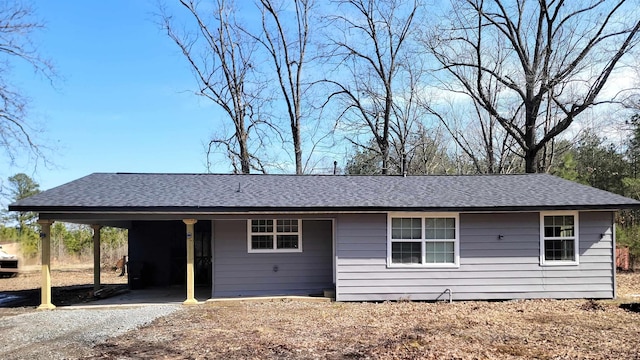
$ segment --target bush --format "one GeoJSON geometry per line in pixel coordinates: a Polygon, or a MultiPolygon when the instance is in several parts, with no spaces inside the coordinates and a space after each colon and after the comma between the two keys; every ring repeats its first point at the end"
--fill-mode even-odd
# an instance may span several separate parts
{"type": "Polygon", "coordinates": [[[32,258],[38,256],[39,252],[40,240],[39,233],[29,228],[27,228],[20,232],[18,239],[20,244],[20,248],[23,256],[26,258],[32,258]]]}

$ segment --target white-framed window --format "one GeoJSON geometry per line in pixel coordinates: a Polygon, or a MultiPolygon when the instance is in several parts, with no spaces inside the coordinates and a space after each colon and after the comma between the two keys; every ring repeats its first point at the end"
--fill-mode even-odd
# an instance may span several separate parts
{"type": "Polygon", "coordinates": [[[387,264],[391,267],[459,267],[459,213],[389,213],[388,219],[387,264]]]}
{"type": "Polygon", "coordinates": [[[253,253],[282,252],[302,252],[302,223],[301,219],[250,219],[247,221],[248,233],[248,252],[253,253]]]}
{"type": "Polygon", "coordinates": [[[541,265],[577,265],[579,262],[579,225],[578,212],[572,211],[559,211],[557,212],[540,212],[540,261],[541,265]]]}

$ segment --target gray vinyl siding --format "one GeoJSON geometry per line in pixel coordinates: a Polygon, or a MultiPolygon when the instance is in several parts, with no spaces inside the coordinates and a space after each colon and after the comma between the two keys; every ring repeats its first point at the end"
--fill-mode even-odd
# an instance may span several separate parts
{"type": "Polygon", "coordinates": [[[241,220],[216,220],[213,225],[214,237],[214,277],[212,293],[213,297],[257,296],[266,295],[306,295],[320,293],[324,290],[333,288],[332,229],[332,220],[302,220],[302,253],[247,253],[247,219],[241,220]]]}
{"type": "Polygon", "coordinates": [[[555,266],[540,266],[540,216],[538,212],[529,213],[460,214],[460,267],[451,269],[412,269],[387,267],[387,214],[368,214],[340,215],[336,221],[336,292],[338,301],[371,301],[404,299],[421,300],[446,299],[445,290],[450,288],[454,300],[546,298],[612,298],[614,294],[614,280],[612,228],[612,212],[579,212],[579,265],[555,266]]]}

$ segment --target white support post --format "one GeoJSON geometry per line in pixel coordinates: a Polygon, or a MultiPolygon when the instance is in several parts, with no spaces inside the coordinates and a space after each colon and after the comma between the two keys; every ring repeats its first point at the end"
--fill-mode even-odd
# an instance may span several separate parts
{"type": "Polygon", "coordinates": [[[187,277],[186,282],[186,299],[182,304],[188,305],[197,304],[198,302],[195,298],[195,289],[194,266],[194,224],[198,221],[194,219],[184,219],[183,221],[186,225],[186,242],[187,258],[186,271],[187,277]]]}
{"type": "Polygon", "coordinates": [[[50,229],[53,221],[49,220],[38,220],[38,224],[40,224],[41,228],[40,236],[41,240],[41,303],[38,309],[41,310],[48,310],[55,309],[55,305],[52,304],[51,297],[51,283],[50,260],[50,229]]]}

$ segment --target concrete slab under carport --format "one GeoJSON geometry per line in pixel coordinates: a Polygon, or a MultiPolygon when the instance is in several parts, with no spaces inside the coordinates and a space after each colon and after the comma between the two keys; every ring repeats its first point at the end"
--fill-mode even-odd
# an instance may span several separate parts
{"type": "MultiPolygon", "coordinates": [[[[182,304],[185,299],[185,290],[183,286],[171,286],[169,287],[151,287],[142,289],[130,290],[124,293],[103,299],[96,300],[81,304],[72,305],[64,308],[94,307],[105,306],[122,306],[145,305],[182,304]]],[[[211,287],[196,287],[195,292],[195,297],[201,304],[211,297],[211,287]]]]}

